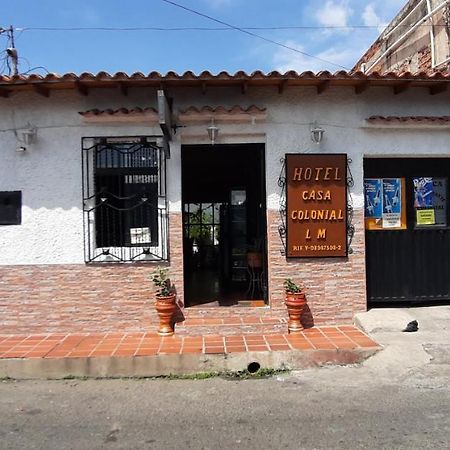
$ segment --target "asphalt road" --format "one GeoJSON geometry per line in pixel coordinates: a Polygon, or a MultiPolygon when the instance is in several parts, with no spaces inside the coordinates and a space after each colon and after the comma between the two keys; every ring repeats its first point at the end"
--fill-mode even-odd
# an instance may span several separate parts
{"type": "Polygon", "coordinates": [[[0,449],[19,449],[204,449],[446,449],[450,448],[450,367],[447,358],[441,358],[412,369],[393,364],[383,364],[383,356],[377,356],[366,365],[358,367],[333,367],[303,371],[268,379],[234,380],[219,378],[204,380],[114,380],[0,381],[0,449]]]}

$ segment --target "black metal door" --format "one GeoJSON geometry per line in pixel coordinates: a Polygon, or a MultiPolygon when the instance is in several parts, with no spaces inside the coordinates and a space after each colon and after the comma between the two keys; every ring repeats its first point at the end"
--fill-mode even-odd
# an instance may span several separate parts
{"type": "Polygon", "coordinates": [[[450,261],[449,192],[450,158],[409,158],[389,159],[365,159],[364,164],[364,178],[404,178],[406,194],[406,230],[390,230],[366,231],[366,252],[367,294],[369,303],[394,302],[431,302],[450,300],[450,261]],[[423,179],[439,180],[440,185],[439,198],[439,218],[433,216],[434,223],[424,224],[425,220],[420,218],[417,185],[418,181],[423,179]]]}

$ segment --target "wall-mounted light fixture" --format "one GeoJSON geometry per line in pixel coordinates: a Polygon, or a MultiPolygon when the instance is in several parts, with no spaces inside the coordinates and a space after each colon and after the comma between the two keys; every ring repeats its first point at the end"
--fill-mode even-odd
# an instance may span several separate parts
{"type": "Polygon", "coordinates": [[[34,127],[30,127],[20,132],[22,140],[27,146],[34,142],[37,136],[37,129],[34,127]]]}
{"type": "Polygon", "coordinates": [[[310,134],[311,132],[311,140],[318,145],[321,143],[325,130],[319,126],[318,126],[317,122],[314,122],[311,127],[310,134]]]}
{"type": "Polygon", "coordinates": [[[37,131],[36,127],[33,127],[29,125],[26,129],[19,130],[16,132],[16,136],[19,144],[16,148],[17,153],[18,152],[22,152],[26,151],[27,147],[35,141],[37,136],[37,131]]]}
{"type": "Polygon", "coordinates": [[[214,145],[217,138],[219,132],[219,128],[215,125],[214,120],[212,117],[210,126],[207,127],[207,130],[209,138],[211,141],[211,145],[214,145]]]}

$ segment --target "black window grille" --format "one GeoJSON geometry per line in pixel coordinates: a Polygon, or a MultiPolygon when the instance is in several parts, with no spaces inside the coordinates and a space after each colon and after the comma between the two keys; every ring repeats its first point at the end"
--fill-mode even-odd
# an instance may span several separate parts
{"type": "Polygon", "coordinates": [[[83,195],[85,250],[85,262],[167,261],[168,257],[167,241],[168,237],[168,225],[166,192],[165,151],[157,145],[154,137],[129,138],[83,138],[82,144],[83,174],[83,195]]]}

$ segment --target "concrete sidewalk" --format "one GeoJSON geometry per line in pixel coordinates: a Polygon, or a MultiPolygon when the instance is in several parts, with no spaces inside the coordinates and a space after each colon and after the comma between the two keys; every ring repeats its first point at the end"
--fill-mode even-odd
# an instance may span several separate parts
{"type": "Polygon", "coordinates": [[[382,371],[394,366],[401,367],[405,371],[423,367],[428,364],[439,365],[450,365],[450,306],[435,306],[403,308],[385,308],[373,309],[367,312],[356,315],[355,320],[356,325],[371,336],[384,347],[382,352],[369,360],[365,362],[365,366],[376,368],[382,371]],[[402,332],[406,325],[413,320],[418,320],[419,330],[412,333],[402,332]]]}

